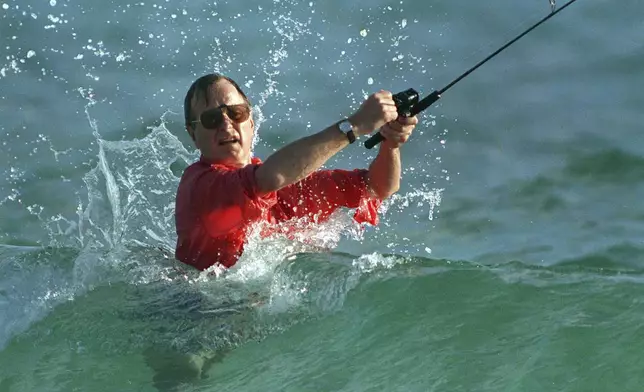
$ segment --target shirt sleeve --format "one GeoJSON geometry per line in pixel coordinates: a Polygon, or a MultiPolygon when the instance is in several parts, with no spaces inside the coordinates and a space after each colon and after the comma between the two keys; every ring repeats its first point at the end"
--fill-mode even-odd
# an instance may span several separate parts
{"type": "Polygon", "coordinates": [[[352,171],[342,170],[322,170],[315,172],[308,177],[297,183],[284,188],[278,192],[278,201],[280,209],[278,216],[282,220],[306,217],[318,222],[325,220],[340,207],[355,208],[354,220],[359,223],[369,223],[376,226],[378,222],[378,216],[377,211],[383,201],[372,197],[368,191],[366,182],[367,170],[357,169],[352,171]]]}
{"type": "Polygon", "coordinates": [[[211,236],[215,237],[227,234],[234,230],[267,216],[269,210],[277,201],[276,191],[262,195],[258,194],[258,188],[255,176],[255,171],[260,164],[251,164],[239,169],[232,169],[209,167],[207,171],[202,172],[195,180],[192,197],[206,230],[211,236]]]}

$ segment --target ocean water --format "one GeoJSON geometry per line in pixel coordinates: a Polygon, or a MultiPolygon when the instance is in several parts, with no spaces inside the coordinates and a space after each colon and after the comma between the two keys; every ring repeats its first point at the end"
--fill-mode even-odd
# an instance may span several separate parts
{"type": "MultiPolygon", "coordinates": [[[[380,225],[360,231],[351,224],[350,211],[341,211],[332,221],[297,240],[251,238],[242,260],[226,274],[200,274],[174,261],[174,194],[182,170],[199,156],[182,127],[182,99],[194,78],[217,70],[240,82],[257,109],[256,155],[263,159],[288,142],[321,129],[354,111],[366,95],[383,88],[395,92],[413,87],[425,95],[443,86],[550,11],[548,1],[354,1],[117,1],[86,3],[67,0],[0,0],[0,346],[0,391],[641,391],[644,387],[644,145],[644,18],[644,2],[579,0],[448,91],[439,102],[421,115],[421,122],[403,152],[404,177],[401,191],[382,206],[380,225]]],[[[376,154],[354,143],[328,162],[328,167],[365,167],[376,154]]]]}

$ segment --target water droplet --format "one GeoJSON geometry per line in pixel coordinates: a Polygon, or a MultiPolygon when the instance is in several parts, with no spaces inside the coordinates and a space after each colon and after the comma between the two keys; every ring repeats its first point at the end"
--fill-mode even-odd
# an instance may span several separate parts
{"type": "Polygon", "coordinates": [[[56,6],[57,2],[56,0],[50,0],[50,2],[49,2],[52,7],[55,6],[56,6]]]}
{"type": "Polygon", "coordinates": [[[29,50],[27,53],[27,58],[30,58],[36,55],[36,52],[33,50],[29,50]]]}
{"type": "Polygon", "coordinates": [[[366,37],[367,35],[367,31],[366,29],[362,29],[360,32],[360,34],[362,37],[366,37]]]}
{"type": "Polygon", "coordinates": [[[403,28],[405,28],[407,24],[407,20],[406,19],[402,19],[401,26],[403,28]]]}
{"type": "Polygon", "coordinates": [[[5,3],[3,3],[2,6],[2,8],[6,10],[9,9],[9,5],[5,3]]]}
{"type": "Polygon", "coordinates": [[[373,78],[369,77],[367,81],[368,85],[372,85],[374,82],[373,78]]]}

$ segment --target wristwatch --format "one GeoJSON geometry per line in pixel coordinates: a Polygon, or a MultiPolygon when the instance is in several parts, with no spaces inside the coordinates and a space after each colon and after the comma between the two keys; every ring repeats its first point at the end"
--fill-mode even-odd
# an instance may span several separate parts
{"type": "Polygon", "coordinates": [[[341,132],[345,133],[348,139],[350,144],[355,142],[356,140],[356,136],[353,130],[353,126],[349,121],[348,119],[343,120],[337,124],[341,132]]]}

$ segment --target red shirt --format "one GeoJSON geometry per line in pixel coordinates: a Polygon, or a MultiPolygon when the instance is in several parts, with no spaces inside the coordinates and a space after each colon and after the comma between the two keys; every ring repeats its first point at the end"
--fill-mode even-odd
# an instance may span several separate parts
{"type": "Polygon", "coordinates": [[[378,221],[377,210],[382,201],[370,197],[366,185],[366,170],[319,170],[297,183],[264,195],[259,195],[254,171],[262,164],[258,158],[253,158],[251,164],[240,169],[221,164],[210,164],[203,157],[184,171],[177,191],[175,217],[177,234],[176,259],[203,270],[217,263],[230,268],[242,254],[248,228],[255,222],[264,221],[277,224],[295,218],[304,218],[313,222],[322,222],[340,207],[357,208],[354,217],[355,222],[376,225],[378,221]]]}

